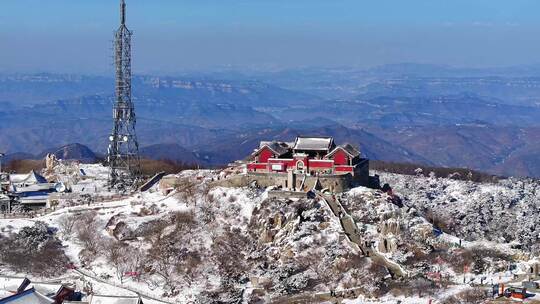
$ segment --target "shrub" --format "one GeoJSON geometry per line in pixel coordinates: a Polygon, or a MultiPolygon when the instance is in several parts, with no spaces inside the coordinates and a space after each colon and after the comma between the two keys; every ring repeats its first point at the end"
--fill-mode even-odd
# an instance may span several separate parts
{"type": "Polygon", "coordinates": [[[90,253],[96,253],[99,251],[102,237],[100,232],[102,228],[97,220],[97,213],[94,211],[89,211],[77,216],[77,220],[76,233],[78,239],[82,244],[84,248],[90,253]]]}
{"type": "Polygon", "coordinates": [[[421,277],[417,277],[406,281],[398,282],[398,281],[390,283],[388,287],[391,291],[394,296],[402,296],[409,297],[414,295],[423,296],[431,294],[435,291],[435,284],[431,281],[425,278],[421,277]]]}
{"type": "Polygon", "coordinates": [[[501,177],[465,168],[455,168],[433,167],[422,165],[407,163],[400,163],[388,162],[376,160],[372,160],[370,163],[370,169],[374,170],[387,172],[408,175],[417,175],[421,172],[433,172],[435,177],[449,178],[458,180],[462,180],[478,182],[494,182],[502,178],[501,177]]]}
{"type": "Polygon", "coordinates": [[[21,273],[29,273],[46,277],[52,277],[57,275],[63,273],[69,261],[62,248],[61,242],[53,236],[53,230],[41,222],[36,222],[34,226],[22,228],[19,233],[14,234],[9,237],[0,240],[0,260],[11,267],[15,271],[21,273]]]}
{"type": "Polygon", "coordinates": [[[197,184],[194,180],[187,178],[182,178],[178,183],[175,188],[180,198],[181,199],[185,201],[189,204],[195,204],[197,200],[197,184]]]}
{"type": "Polygon", "coordinates": [[[451,234],[456,232],[456,222],[450,218],[448,218],[432,210],[427,210],[424,215],[425,218],[436,227],[447,233],[451,233],[451,234]]]}
{"type": "Polygon", "coordinates": [[[463,273],[466,266],[471,266],[474,261],[474,257],[471,251],[466,249],[462,249],[460,250],[456,250],[451,253],[448,257],[447,261],[454,271],[455,272],[459,274],[463,273]]]}
{"type": "Polygon", "coordinates": [[[72,235],[74,231],[75,223],[76,225],[77,220],[76,216],[67,214],[62,216],[59,220],[59,228],[64,237],[64,239],[69,240],[72,235]]]}
{"type": "Polygon", "coordinates": [[[17,159],[16,159],[7,163],[5,167],[1,168],[3,169],[7,172],[11,172],[23,174],[23,173],[27,173],[33,170],[37,171],[41,171],[45,166],[45,161],[43,160],[18,159],[17,159]]]}
{"type": "Polygon", "coordinates": [[[206,224],[208,224],[212,222],[216,219],[217,213],[213,206],[206,204],[202,204],[204,205],[200,206],[198,214],[201,220],[206,224]]]}
{"type": "Polygon", "coordinates": [[[487,296],[485,290],[478,288],[469,289],[462,291],[455,295],[449,297],[443,300],[440,304],[471,304],[482,303],[482,300],[485,300],[487,296]]]}
{"type": "Polygon", "coordinates": [[[197,165],[165,159],[159,160],[145,159],[141,159],[141,170],[144,175],[151,176],[156,174],[160,172],[164,172],[168,174],[172,174],[191,169],[197,169],[198,167],[197,165]]]}
{"type": "Polygon", "coordinates": [[[251,243],[249,238],[238,229],[226,229],[225,232],[215,238],[212,244],[212,251],[214,255],[212,259],[222,274],[224,280],[221,284],[225,286],[236,283],[241,277],[245,276],[249,266],[245,261],[248,253],[253,244],[251,243]]]}

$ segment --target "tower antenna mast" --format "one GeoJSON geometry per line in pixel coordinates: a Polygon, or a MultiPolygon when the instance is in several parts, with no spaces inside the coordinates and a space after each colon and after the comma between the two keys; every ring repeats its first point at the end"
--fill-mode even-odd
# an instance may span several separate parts
{"type": "Polygon", "coordinates": [[[132,77],[131,72],[131,42],[132,32],[126,27],[126,5],[124,0],[120,1],[120,28],[115,32],[114,47],[115,71],[116,72],[115,83],[115,100],[113,108],[113,119],[114,123],[112,131],[109,137],[108,159],[109,167],[109,188],[113,188],[124,191],[135,187],[139,180],[141,172],[140,167],[139,147],[135,130],[136,120],[135,111],[132,99],[131,81],[132,77]]]}

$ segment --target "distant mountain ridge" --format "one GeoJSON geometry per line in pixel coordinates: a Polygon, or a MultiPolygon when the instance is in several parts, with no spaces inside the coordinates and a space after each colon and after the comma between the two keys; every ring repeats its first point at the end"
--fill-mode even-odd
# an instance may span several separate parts
{"type": "MultiPolygon", "coordinates": [[[[289,140],[298,134],[326,135],[361,146],[363,153],[373,159],[420,163],[436,166],[467,167],[496,174],[528,176],[540,176],[540,148],[537,133],[540,126],[540,66],[488,69],[470,69],[428,65],[400,64],[368,69],[346,68],[313,68],[248,72],[220,71],[216,73],[185,73],[180,76],[134,76],[133,81],[133,95],[137,116],[137,132],[142,154],[208,165],[220,165],[246,156],[263,139],[289,140]]],[[[39,155],[42,151],[69,143],[82,143],[97,153],[105,153],[112,124],[113,80],[109,77],[39,74],[35,75],[0,75],[0,151],[22,155],[39,155]]]]}
{"type": "MultiPolygon", "coordinates": [[[[222,103],[233,103],[237,105],[254,107],[263,106],[280,106],[292,104],[307,104],[321,99],[315,95],[290,90],[253,80],[237,80],[201,79],[188,77],[154,76],[134,75],[132,82],[134,99],[144,99],[150,96],[167,99],[171,98],[181,102],[196,101],[215,104],[222,103]]],[[[108,96],[114,93],[114,79],[110,77],[74,75],[50,74],[45,73],[41,74],[17,75],[0,75],[0,103],[5,102],[27,105],[50,103],[60,100],[66,100],[95,95],[108,96]]]]}
{"type": "Polygon", "coordinates": [[[181,163],[190,164],[198,164],[201,162],[196,156],[193,152],[186,149],[178,144],[174,143],[168,144],[157,144],[149,146],[143,147],[140,150],[140,154],[142,158],[145,158],[159,160],[168,160],[181,163]]]}
{"type": "Polygon", "coordinates": [[[44,158],[48,154],[54,155],[57,159],[68,160],[77,160],[83,163],[94,163],[98,160],[98,156],[88,147],[78,143],[74,143],[55,148],[49,149],[37,155],[37,158],[44,158]]]}
{"type": "MultiPolygon", "coordinates": [[[[235,160],[243,159],[255,149],[261,140],[293,140],[297,135],[333,136],[337,142],[358,145],[363,155],[371,159],[429,165],[437,167],[466,167],[494,174],[508,176],[525,176],[540,177],[540,143],[540,127],[523,128],[517,127],[500,127],[485,125],[391,128],[352,129],[336,124],[327,126],[297,129],[283,127],[247,130],[240,132],[221,132],[213,133],[203,129],[196,141],[188,139],[185,144],[180,144],[174,139],[168,139],[167,134],[152,133],[155,144],[150,144],[145,140],[139,141],[143,145],[140,150],[141,156],[145,158],[164,160],[209,166],[223,165],[235,160]]],[[[7,154],[5,161],[17,158],[42,158],[47,153],[56,152],[58,158],[88,159],[89,161],[99,158],[90,148],[77,144],[46,150],[37,154],[21,153],[7,154]]],[[[105,145],[103,138],[97,137],[101,146],[105,145]]]]}
{"type": "MultiPolygon", "coordinates": [[[[34,159],[43,159],[50,153],[60,160],[75,160],[84,163],[95,163],[105,156],[94,153],[88,146],[77,143],[73,143],[45,150],[35,155],[26,153],[11,153],[6,155],[3,161],[8,162],[15,160],[34,159]]],[[[141,158],[145,158],[159,160],[168,160],[181,163],[190,164],[196,164],[200,162],[194,155],[193,153],[177,144],[157,144],[141,148],[140,151],[141,158]]]]}
{"type": "Polygon", "coordinates": [[[45,150],[35,155],[27,153],[10,153],[6,155],[4,161],[8,162],[13,160],[36,159],[43,159],[49,154],[54,155],[57,159],[66,160],[76,160],[82,163],[93,163],[98,162],[99,158],[91,149],[84,145],[77,143],[73,143],[45,150]]]}

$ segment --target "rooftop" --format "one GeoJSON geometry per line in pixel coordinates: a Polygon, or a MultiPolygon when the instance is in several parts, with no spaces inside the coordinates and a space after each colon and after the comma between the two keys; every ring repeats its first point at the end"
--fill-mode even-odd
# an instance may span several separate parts
{"type": "Polygon", "coordinates": [[[277,154],[280,155],[282,155],[288,152],[290,148],[290,144],[285,142],[275,142],[277,141],[270,142],[266,141],[262,141],[260,144],[260,148],[266,146],[268,147],[277,154]]]}
{"type": "Polygon", "coordinates": [[[361,154],[359,150],[352,145],[347,143],[347,144],[340,145],[338,146],[329,153],[328,156],[330,156],[335,153],[338,149],[342,149],[348,153],[351,157],[357,157],[361,154]]]}
{"type": "Polygon", "coordinates": [[[333,142],[333,138],[329,137],[304,137],[298,136],[296,139],[293,149],[296,150],[301,150],[324,151],[328,151],[332,148],[333,142]]]}
{"type": "Polygon", "coordinates": [[[54,303],[54,301],[38,292],[33,288],[24,291],[18,294],[15,294],[6,298],[0,300],[0,304],[10,303],[11,304],[50,304],[54,303]]]}
{"type": "Polygon", "coordinates": [[[42,176],[35,171],[33,169],[31,172],[25,175],[23,174],[14,174],[10,175],[10,181],[13,183],[37,184],[42,183],[48,183],[48,181],[42,176]]]}

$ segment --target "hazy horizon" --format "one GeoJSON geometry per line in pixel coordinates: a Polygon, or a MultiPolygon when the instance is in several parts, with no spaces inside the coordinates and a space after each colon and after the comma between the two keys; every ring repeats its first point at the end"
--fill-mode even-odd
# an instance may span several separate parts
{"type": "MultiPolygon", "coordinates": [[[[408,62],[466,67],[496,67],[540,63],[540,44],[536,37],[540,36],[540,23],[533,12],[540,11],[540,2],[520,0],[511,2],[482,0],[472,1],[461,0],[452,2],[416,0],[403,3],[396,1],[379,1],[375,3],[348,0],[336,2],[317,0],[279,1],[178,1],[164,0],[156,1],[128,0],[128,27],[135,32],[133,69],[137,73],[170,73],[186,70],[204,70],[220,67],[233,67],[257,69],[279,69],[303,67],[352,66],[362,68],[388,64],[408,62]]],[[[4,0],[0,6],[0,41],[3,46],[0,56],[0,72],[56,72],[104,74],[112,70],[111,47],[112,34],[118,25],[118,0],[70,1],[4,0]]]]}

